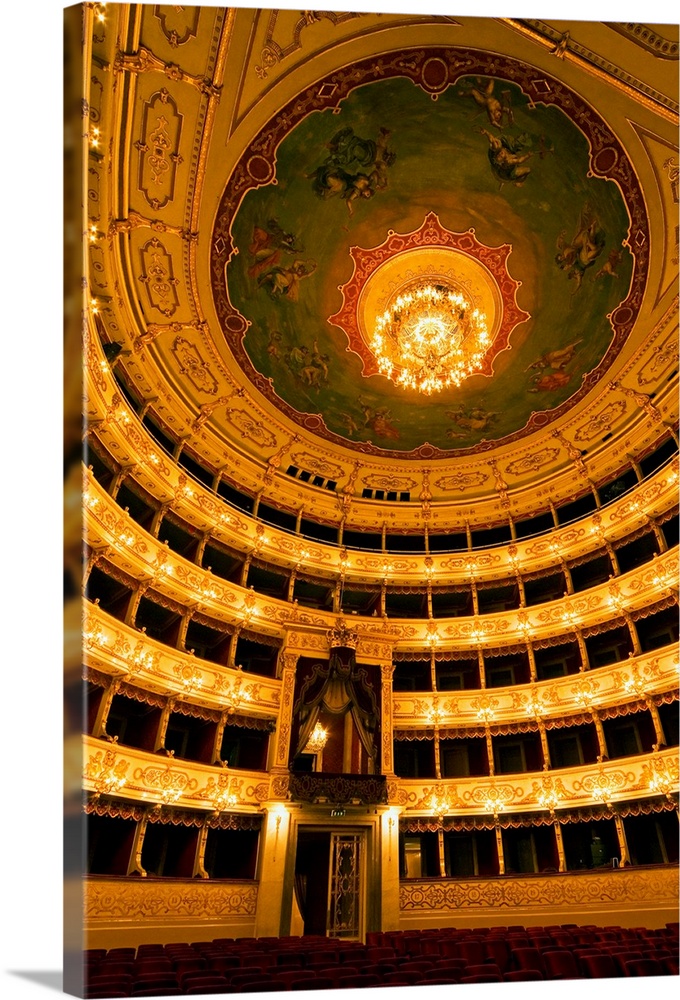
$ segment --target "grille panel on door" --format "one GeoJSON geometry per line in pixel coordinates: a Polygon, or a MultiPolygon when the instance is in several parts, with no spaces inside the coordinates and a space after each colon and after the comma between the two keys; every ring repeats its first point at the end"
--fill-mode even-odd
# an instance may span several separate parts
{"type": "Polygon", "coordinates": [[[357,940],[362,938],[362,898],[361,855],[362,835],[332,833],[331,838],[328,921],[328,936],[334,938],[357,940]]]}

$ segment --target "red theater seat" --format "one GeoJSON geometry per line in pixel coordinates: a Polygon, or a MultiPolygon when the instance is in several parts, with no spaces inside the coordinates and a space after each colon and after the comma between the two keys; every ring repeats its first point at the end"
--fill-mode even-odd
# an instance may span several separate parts
{"type": "Polygon", "coordinates": [[[630,976],[656,976],[665,974],[665,970],[661,962],[648,958],[641,958],[625,962],[626,973],[630,976]]]}
{"type": "Polygon", "coordinates": [[[621,971],[616,964],[611,956],[607,954],[591,954],[582,956],[579,960],[581,967],[589,978],[615,978],[621,976],[621,971]]]}
{"type": "Polygon", "coordinates": [[[334,982],[332,978],[319,976],[312,979],[301,979],[293,980],[290,985],[290,989],[294,991],[303,990],[325,990],[334,988],[334,982]]]}
{"type": "Polygon", "coordinates": [[[509,982],[526,981],[542,981],[544,978],[542,974],[537,970],[531,969],[523,969],[519,970],[515,970],[504,973],[503,977],[503,981],[509,982]]]}
{"type": "Polygon", "coordinates": [[[580,978],[580,971],[575,958],[568,950],[557,950],[551,951],[547,950],[542,952],[542,958],[544,963],[545,973],[545,978],[549,980],[580,978]]]}

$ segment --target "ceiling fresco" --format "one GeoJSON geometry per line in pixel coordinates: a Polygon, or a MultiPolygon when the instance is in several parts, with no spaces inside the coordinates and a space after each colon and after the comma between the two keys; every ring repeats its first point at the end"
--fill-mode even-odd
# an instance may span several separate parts
{"type": "Polygon", "coordinates": [[[620,145],[599,116],[563,85],[509,59],[448,49],[401,53],[355,65],[308,90],[279,113],[248,148],[226,186],[214,228],[212,257],[213,295],[228,345],[251,382],[293,419],[315,433],[364,452],[418,458],[482,450],[551,422],[601,378],[630,332],[644,289],[648,243],[644,210],[637,182],[620,145]],[[505,247],[504,264],[514,292],[498,308],[516,310],[510,332],[487,373],[429,396],[393,385],[361,351],[347,311],[343,288],[352,281],[356,262],[397,235],[415,233],[434,215],[442,229],[460,241],[465,233],[483,248],[505,247]]]}

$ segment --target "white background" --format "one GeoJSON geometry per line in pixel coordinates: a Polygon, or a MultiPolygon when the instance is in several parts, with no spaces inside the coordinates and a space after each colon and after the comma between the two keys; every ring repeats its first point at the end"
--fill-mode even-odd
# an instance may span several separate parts
{"type": "MultiPolygon", "coordinates": [[[[0,396],[2,442],[0,456],[3,547],[0,551],[3,702],[0,727],[0,801],[4,810],[1,882],[0,971],[2,994],[7,999],[48,997],[61,989],[61,815],[62,811],[61,732],[62,719],[61,574],[62,187],[62,4],[51,0],[15,0],[2,6],[2,210],[4,234],[0,355],[6,385],[0,396]]],[[[607,2],[494,2],[487,0],[444,3],[433,0],[382,3],[336,2],[327,9],[371,11],[411,11],[498,16],[661,22],[678,20],[675,3],[607,2]]],[[[615,989],[619,997],[652,990],[658,998],[675,994],[677,979],[551,984],[550,995],[590,995],[615,989]]],[[[542,994],[545,984],[520,983],[502,986],[504,1000],[542,994]]],[[[466,996],[498,997],[495,986],[467,988],[466,996]]],[[[435,989],[411,991],[423,997],[445,994],[435,989]]],[[[297,9],[297,5],[285,0],[275,6],[297,9]]]]}

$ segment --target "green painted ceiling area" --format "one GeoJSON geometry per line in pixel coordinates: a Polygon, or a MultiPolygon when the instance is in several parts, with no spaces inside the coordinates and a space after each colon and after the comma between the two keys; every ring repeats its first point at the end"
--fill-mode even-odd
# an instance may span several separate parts
{"type": "Polygon", "coordinates": [[[428,443],[442,450],[464,449],[514,433],[525,426],[534,411],[550,411],[578,391],[584,375],[598,365],[613,339],[609,314],[628,296],[634,260],[625,243],[629,216],[617,183],[589,175],[589,144],[580,130],[559,108],[532,104],[517,86],[506,80],[461,78],[435,100],[407,79],[383,80],[357,88],[334,110],[312,113],[288,134],[277,150],[275,182],[247,192],[235,217],[231,233],[238,251],[227,266],[229,299],[250,324],[243,344],[254,367],[272,382],[274,394],[301,413],[319,414],[328,430],[348,440],[406,452],[428,443]],[[475,376],[457,388],[429,396],[398,388],[382,375],[362,376],[362,360],[348,350],[344,332],[327,321],[342,305],[341,287],[353,274],[350,247],[372,248],[384,242],[390,229],[405,234],[416,230],[432,210],[446,229],[463,233],[471,228],[486,246],[513,245],[507,269],[521,283],[516,301],[532,318],[514,328],[509,348],[495,359],[493,377],[475,376]]]}

